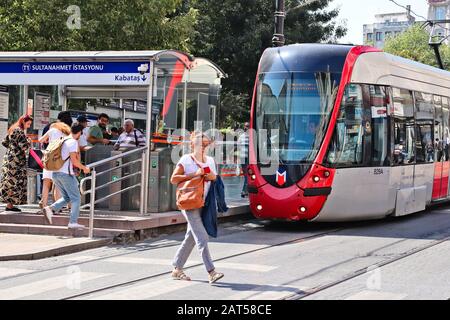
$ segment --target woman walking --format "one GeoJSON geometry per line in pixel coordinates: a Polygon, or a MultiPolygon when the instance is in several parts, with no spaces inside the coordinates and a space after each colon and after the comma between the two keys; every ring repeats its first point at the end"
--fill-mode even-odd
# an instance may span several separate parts
{"type": "MultiPolygon", "coordinates": [[[[66,137],[71,134],[71,129],[65,122],[59,121],[51,125],[50,130],[38,141],[43,144],[49,144],[58,139],[66,137]]],[[[43,182],[42,197],[39,203],[40,208],[42,209],[48,205],[48,199],[49,193],[52,187],[52,176],[53,172],[45,169],[43,171],[43,182]]],[[[53,198],[55,203],[61,196],[58,189],[54,186],[53,198]]]]}
{"type": "Polygon", "coordinates": [[[26,137],[26,132],[31,126],[33,119],[30,115],[24,115],[14,124],[9,128],[7,137],[3,140],[2,144],[7,150],[3,160],[2,171],[2,175],[0,183],[0,201],[7,204],[6,211],[21,212],[21,210],[14,206],[27,204],[27,154],[31,146],[31,141],[26,137]]]}
{"type": "Polygon", "coordinates": [[[215,181],[217,176],[216,164],[213,158],[206,155],[206,149],[210,143],[209,138],[198,132],[194,132],[191,136],[191,146],[193,153],[183,156],[178,163],[171,178],[171,183],[177,185],[197,179],[203,179],[202,192],[203,200],[199,207],[191,210],[181,210],[188,224],[186,235],[184,240],[177,252],[173,263],[174,269],[172,273],[172,278],[176,280],[181,280],[190,281],[191,279],[184,273],[183,267],[196,244],[208,274],[209,283],[213,283],[222,278],[225,274],[216,272],[209,250],[208,245],[209,236],[203,224],[201,215],[202,207],[211,186],[211,181],[215,181]]]}

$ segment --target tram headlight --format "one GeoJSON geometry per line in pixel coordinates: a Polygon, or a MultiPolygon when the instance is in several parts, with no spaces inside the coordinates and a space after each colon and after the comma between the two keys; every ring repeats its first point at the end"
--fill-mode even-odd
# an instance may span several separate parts
{"type": "Polygon", "coordinates": [[[307,209],[305,208],[307,207],[301,206],[299,209],[301,213],[306,213],[307,209]]]}
{"type": "Polygon", "coordinates": [[[252,180],[256,180],[256,175],[253,174],[251,177],[252,180]]]}
{"type": "Polygon", "coordinates": [[[314,182],[318,183],[320,181],[320,177],[318,176],[314,176],[313,179],[314,182]]]}
{"type": "Polygon", "coordinates": [[[262,205],[257,205],[257,207],[256,207],[258,211],[262,211],[263,208],[262,205]]]}
{"type": "Polygon", "coordinates": [[[325,171],[324,174],[324,175],[327,179],[330,175],[330,172],[329,171],[325,171]]]}

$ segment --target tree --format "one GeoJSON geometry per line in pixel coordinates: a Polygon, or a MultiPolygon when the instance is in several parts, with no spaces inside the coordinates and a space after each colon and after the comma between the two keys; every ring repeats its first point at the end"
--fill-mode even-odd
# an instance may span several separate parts
{"type": "Polygon", "coordinates": [[[0,0],[0,50],[44,51],[49,50],[127,50],[160,49],[166,48],[190,51],[191,36],[196,22],[196,10],[192,8],[180,12],[183,0],[97,0],[83,1],[78,4],[81,16],[81,28],[68,28],[68,22],[75,13],[66,10],[75,2],[71,0],[0,0]]]}
{"type": "MultiPolygon", "coordinates": [[[[415,25],[399,35],[395,37],[389,38],[386,42],[384,50],[386,52],[432,66],[438,67],[438,65],[434,51],[429,45],[429,32],[419,25],[415,25]]],[[[440,48],[441,55],[445,68],[450,71],[450,47],[444,44],[440,48]]]]}
{"type": "MultiPolygon", "coordinates": [[[[221,118],[222,126],[232,126],[231,119],[241,123],[248,121],[252,93],[259,60],[264,50],[272,45],[271,41],[274,29],[274,20],[275,2],[270,0],[248,0],[244,1],[232,0],[197,0],[194,5],[199,11],[199,17],[193,44],[193,54],[211,59],[219,65],[230,76],[223,83],[222,109],[233,117],[221,118]],[[235,95],[232,100],[230,95],[235,95]]],[[[335,22],[339,10],[325,10],[332,0],[321,0],[304,7],[290,11],[285,21],[285,32],[288,44],[294,43],[317,42],[331,42],[345,35],[346,29],[335,22]]],[[[300,2],[292,0],[286,0],[287,8],[295,7],[300,2]]]]}

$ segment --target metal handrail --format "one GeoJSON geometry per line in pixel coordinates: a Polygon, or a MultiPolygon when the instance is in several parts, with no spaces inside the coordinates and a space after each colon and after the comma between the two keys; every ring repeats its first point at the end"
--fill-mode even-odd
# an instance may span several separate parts
{"type": "Polygon", "coordinates": [[[106,159],[93,163],[86,165],[91,169],[92,169],[101,165],[120,159],[129,155],[131,155],[140,152],[145,152],[147,149],[147,147],[140,147],[142,148],[135,149],[106,159]]]}
{"type": "Polygon", "coordinates": [[[144,173],[145,171],[147,147],[142,147],[93,163],[87,165],[91,170],[91,176],[81,180],[80,185],[80,191],[82,195],[90,194],[90,203],[83,205],[81,209],[89,208],[90,212],[89,223],[89,237],[93,239],[94,223],[95,205],[117,195],[138,187],[141,187],[140,214],[143,215],[145,210],[144,197],[145,199],[145,189],[144,191],[145,181],[144,173]],[[109,172],[141,162],[141,171],[126,175],[125,177],[107,183],[97,187],[96,184],[97,177],[109,172]],[[95,199],[96,191],[113,184],[141,174],[141,179],[140,183],[134,185],[113,193],[101,199],[95,199]],[[99,173],[97,173],[96,168],[100,166],[123,158],[137,153],[141,153],[141,159],[132,161],[106,170],[99,173]],[[85,185],[87,181],[91,181],[91,185],[90,190],[85,190],[85,185]]]}
{"type": "MultiPolygon", "coordinates": [[[[99,199],[94,202],[94,205],[102,202],[114,196],[130,190],[141,186],[141,184],[140,183],[133,186],[131,186],[113,193],[103,198],[99,199]]],[[[85,209],[89,207],[90,209],[91,204],[86,204],[82,206],[81,205],[80,209],[85,209]]]]}
{"type": "MultiPolygon", "coordinates": [[[[137,160],[120,165],[101,172],[99,173],[97,173],[97,177],[109,172],[113,171],[117,169],[123,168],[136,163],[142,162],[142,159],[138,159],[140,160],[137,160]]],[[[91,176],[83,178],[80,182],[80,190],[83,195],[87,194],[84,188],[86,182],[92,180],[92,178],[91,176]]],[[[118,160],[116,159],[114,160],[110,160],[113,161],[118,160]]]]}
{"type": "MultiPolygon", "coordinates": [[[[138,171],[138,172],[125,176],[113,181],[111,181],[107,183],[97,187],[96,190],[99,190],[108,186],[112,185],[112,184],[120,182],[132,177],[136,176],[141,174],[141,171],[138,171]]],[[[90,194],[91,191],[89,190],[81,194],[84,195],[90,194]]]]}
{"type": "MultiPolygon", "coordinates": [[[[115,170],[118,169],[122,168],[127,167],[133,164],[138,163],[142,161],[142,159],[138,159],[140,160],[137,160],[123,164],[119,166],[116,166],[112,168],[108,169],[97,174],[97,177],[105,174],[115,170]]],[[[114,159],[113,161],[115,161],[114,159]]]]}

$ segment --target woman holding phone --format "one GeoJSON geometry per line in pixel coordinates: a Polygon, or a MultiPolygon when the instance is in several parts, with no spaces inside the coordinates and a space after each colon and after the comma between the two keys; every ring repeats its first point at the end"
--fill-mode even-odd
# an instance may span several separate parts
{"type": "MultiPolygon", "coordinates": [[[[183,280],[188,281],[192,280],[183,272],[184,265],[196,244],[208,274],[209,283],[213,283],[222,278],[225,274],[216,272],[208,247],[209,236],[203,224],[201,214],[202,208],[190,210],[182,210],[182,214],[187,220],[188,226],[185,238],[177,252],[173,263],[174,269],[172,273],[172,278],[176,280],[183,280]]],[[[204,178],[204,198],[205,200],[211,186],[211,181],[215,181],[217,177],[217,168],[213,157],[206,156],[206,150],[211,142],[209,138],[200,132],[194,132],[191,136],[191,147],[193,152],[182,157],[179,161],[175,169],[171,178],[171,183],[176,185],[193,179],[204,178]]]]}

